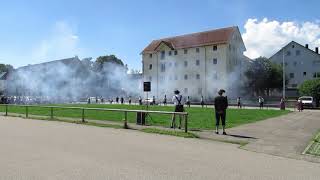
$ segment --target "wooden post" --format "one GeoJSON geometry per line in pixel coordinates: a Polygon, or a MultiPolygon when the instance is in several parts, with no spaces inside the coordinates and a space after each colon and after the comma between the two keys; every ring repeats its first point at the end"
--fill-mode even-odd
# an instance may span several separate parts
{"type": "Polygon", "coordinates": [[[82,112],[82,122],[85,122],[85,109],[83,107],[82,112]]]}
{"type": "Polygon", "coordinates": [[[185,120],[185,133],[189,132],[188,131],[188,114],[186,114],[185,116],[184,114],[185,120]]]}
{"type": "Polygon", "coordinates": [[[50,110],[50,116],[52,120],[53,118],[53,107],[51,107],[50,110]]]}
{"type": "Polygon", "coordinates": [[[6,103],[5,108],[5,116],[9,115],[8,114],[8,105],[6,103]]]}
{"type": "Polygon", "coordinates": [[[124,111],[124,128],[127,129],[128,129],[127,118],[127,111],[124,111]]]}
{"type": "Polygon", "coordinates": [[[26,106],[26,118],[28,118],[28,106],[26,106]]]}

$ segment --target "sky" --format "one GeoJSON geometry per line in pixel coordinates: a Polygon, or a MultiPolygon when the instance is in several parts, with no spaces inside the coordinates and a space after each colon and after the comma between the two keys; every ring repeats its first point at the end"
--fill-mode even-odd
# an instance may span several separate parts
{"type": "Polygon", "coordinates": [[[286,44],[293,40],[303,44],[308,43],[311,49],[320,45],[320,0],[271,0],[267,1],[247,0],[137,0],[45,0],[19,0],[0,0],[0,63],[11,64],[16,68],[21,66],[77,56],[81,59],[83,58],[114,54],[132,69],[141,69],[141,52],[152,40],[161,38],[231,26],[238,26],[242,35],[247,50],[244,54],[252,59],[261,56],[269,57],[286,44]]]}

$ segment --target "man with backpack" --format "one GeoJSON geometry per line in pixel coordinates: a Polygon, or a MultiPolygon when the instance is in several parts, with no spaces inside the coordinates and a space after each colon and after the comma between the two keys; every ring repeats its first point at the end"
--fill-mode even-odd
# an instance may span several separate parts
{"type": "MultiPolygon", "coordinates": [[[[175,112],[184,112],[183,101],[182,95],[180,95],[180,91],[179,90],[175,90],[174,93],[175,94],[172,99],[173,104],[174,102],[175,108],[175,112]]],[[[171,128],[175,128],[176,126],[176,115],[174,114],[173,113],[172,120],[171,128]]],[[[179,115],[179,129],[181,129],[182,115],[179,115]]]]}

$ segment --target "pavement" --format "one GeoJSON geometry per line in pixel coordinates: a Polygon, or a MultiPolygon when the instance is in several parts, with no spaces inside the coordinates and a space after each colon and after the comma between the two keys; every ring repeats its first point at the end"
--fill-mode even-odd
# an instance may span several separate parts
{"type": "Polygon", "coordinates": [[[320,158],[312,156],[304,155],[302,154],[310,141],[320,129],[320,111],[314,110],[305,110],[302,112],[292,112],[287,115],[285,115],[236,127],[227,130],[229,136],[216,135],[211,131],[206,131],[198,133],[203,138],[218,140],[224,140],[237,142],[248,143],[240,148],[242,148],[251,151],[263,153],[290,158],[306,160],[314,162],[320,162],[320,158]]]}
{"type": "Polygon", "coordinates": [[[238,145],[198,139],[189,139],[153,134],[149,134],[131,130],[104,128],[59,122],[35,120],[0,116],[0,164],[1,180],[51,180],[55,179],[64,180],[87,180],[91,179],[98,180],[112,179],[135,180],[151,179],[156,180],[178,179],[188,180],[201,179],[256,180],[282,179],[299,180],[303,179],[314,180],[320,179],[320,164],[248,151],[238,148],[238,145]]]}

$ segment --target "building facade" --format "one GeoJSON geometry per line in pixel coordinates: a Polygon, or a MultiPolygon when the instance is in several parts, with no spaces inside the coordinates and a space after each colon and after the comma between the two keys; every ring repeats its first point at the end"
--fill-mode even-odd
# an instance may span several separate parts
{"type": "Polygon", "coordinates": [[[151,81],[151,91],[149,96],[155,96],[161,99],[165,95],[169,96],[173,95],[173,91],[177,89],[185,96],[190,96],[192,100],[198,100],[203,96],[205,100],[212,100],[219,89],[226,89],[229,96],[232,92],[237,93],[237,86],[242,75],[242,66],[247,59],[242,53],[246,50],[238,27],[230,27],[215,30],[166,38],[152,41],[142,52],[143,74],[143,81],[151,81]]]}
{"type": "Polygon", "coordinates": [[[286,76],[289,79],[287,87],[289,89],[297,89],[299,85],[301,85],[304,81],[316,78],[320,78],[320,60],[319,49],[316,47],[314,51],[308,47],[308,43],[304,46],[296,42],[292,41],[268,59],[273,62],[278,64],[283,65],[283,60],[285,65],[284,68],[286,76]]]}

